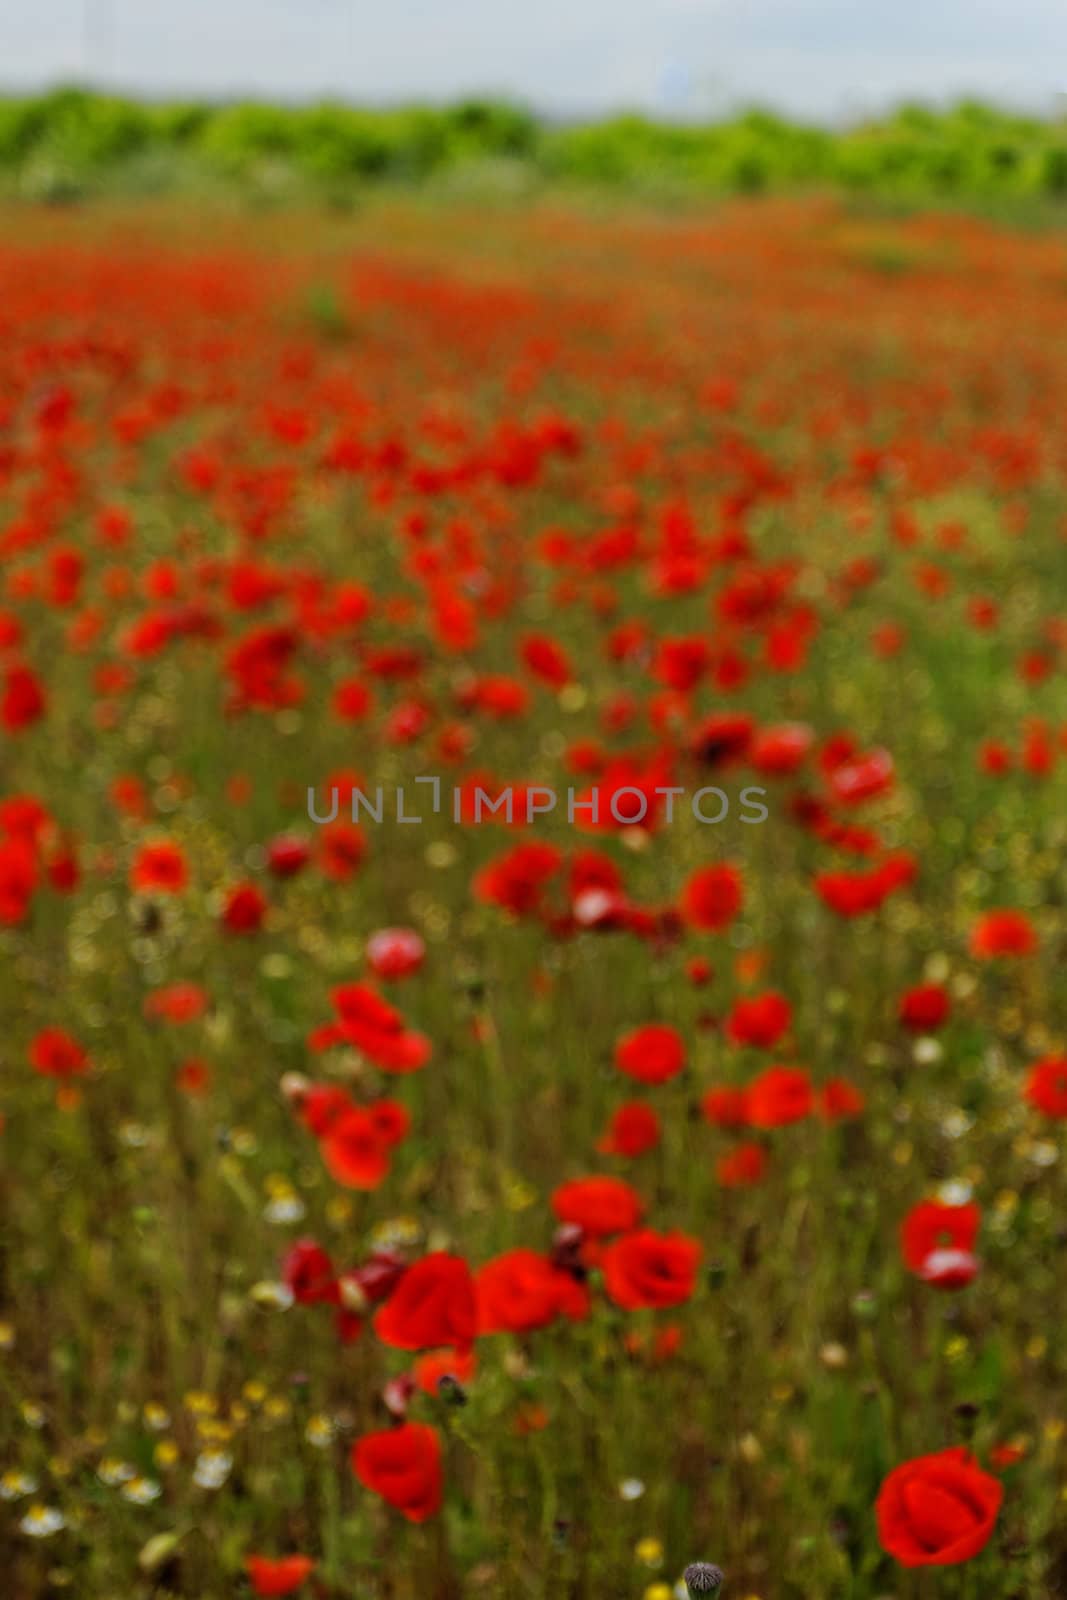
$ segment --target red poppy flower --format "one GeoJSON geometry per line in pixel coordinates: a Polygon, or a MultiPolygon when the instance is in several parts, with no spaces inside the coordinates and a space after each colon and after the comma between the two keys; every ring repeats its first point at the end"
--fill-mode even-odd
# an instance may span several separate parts
{"type": "Polygon", "coordinates": [[[602,1152],[633,1158],[639,1156],[658,1145],[660,1137],[660,1124],[657,1115],[651,1108],[640,1102],[627,1102],[615,1110],[608,1129],[598,1142],[597,1148],[602,1152]]]}
{"type": "Polygon", "coordinates": [[[413,1364],[412,1375],[417,1388],[425,1394],[436,1397],[440,1394],[442,1381],[448,1378],[465,1387],[474,1379],[477,1368],[477,1358],[474,1350],[443,1349],[429,1352],[418,1357],[413,1364]]]}
{"type": "Polygon", "coordinates": [[[176,1074],[176,1081],[180,1090],[187,1095],[197,1098],[206,1095],[211,1085],[211,1070],[206,1062],[198,1058],[189,1058],[180,1065],[176,1074]]]}
{"type": "Polygon", "coordinates": [[[311,856],[311,850],[307,841],[297,835],[278,835],[268,844],[267,859],[268,868],[275,877],[282,878],[293,877],[305,868],[311,856]]]}
{"type": "Polygon", "coordinates": [[[855,806],[890,789],[894,780],[893,758],[887,750],[878,749],[865,756],[853,758],[835,766],[830,775],[830,785],[834,798],[840,805],[855,806]]]}
{"type": "Polygon", "coordinates": [[[388,1173],[389,1165],[388,1147],[378,1123],[370,1112],[353,1105],[332,1120],[320,1143],[325,1166],[336,1181],[347,1187],[362,1190],[372,1190],[378,1187],[388,1173]]]}
{"type": "Polygon", "coordinates": [[[744,1126],[748,1120],[748,1095],[746,1090],[729,1086],[717,1086],[707,1091],[701,1102],[701,1110],[706,1120],[714,1126],[729,1128],[744,1126]]]}
{"type": "Polygon", "coordinates": [[[832,1123],[861,1115],[865,1107],[864,1095],[853,1085],[843,1078],[836,1077],[827,1081],[819,1095],[819,1113],[825,1121],[832,1123]]]}
{"type": "Polygon", "coordinates": [[[965,1447],[960,1446],[908,1461],[892,1471],[883,1483],[876,1502],[878,1536],[883,1549],[906,1567],[956,1565],[979,1554],[991,1537],[1003,1497],[1003,1487],[998,1480],[982,1471],[965,1447]]]}
{"type": "Polygon", "coordinates": [[[539,909],[545,887],[562,865],[563,857],[557,848],[543,844],[519,845],[476,874],[474,881],[474,897],[484,902],[495,904],[518,915],[529,914],[539,909]]]}
{"type": "Polygon", "coordinates": [[[768,992],[762,995],[741,999],[736,1002],[726,1022],[726,1034],[734,1044],[766,1049],[772,1049],[789,1027],[792,1020],[792,1008],[784,996],[774,992],[768,992]]]}
{"type": "Polygon", "coordinates": [[[434,1429],[424,1424],[405,1422],[401,1426],[366,1435],[353,1446],[351,1461],[354,1472],[364,1486],[381,1497],[411,1522],[420,1523],[435,1515],[442,1505],[443,1479],[440,1441],[434,1429]]]}
{"type": "Polygon", "coordinates": [[[755,735],[748,753],[748,759],[756,771],[765,776],[781,776],[793,773],[805,762],[814,742],[813,730],[805,724],[791,723],[761,730],[755,735]]]}
{"type": "Polygon", "coordinates": [[[523,661],[529,671],[553,689],[561,689],[572,679],[573,673],[566,654],[559,644],[547,635],[526,635],[521,644],[521,653],[523,661]]]}
{"type": "Polygon", "coordinates": [[[335,882],[346,883],[358,872],[366,854],[366,837],[362,828],[350,821],[338,820],[322,827],[319,838],[319,864],[325,877],[335,882]]]}
{"type": "Polygon", "coordinates": [[[335,1303],[338,1298],[336,1276],[328,1253],[314,1240],[299,1240],[289,1249],[282,1262],[281,1273],[282,1280],[291,1291],[298,1304],[335,1303]]]}
{"type": "Polygon", "coordinates": [[[254,1555],[245,1557],[245,1568],[255,1594],[260,1597],[278,1597],[290,1595],[300,1588],[317,1564],[308,1556],[296,1555],[275,1559],[254,1555]]]}
{"type": "Polygon", "coordinates": [[[334,989],[331,998],[340,1019],[328,1028],[321,1042],[326,1044],[344,1042],[355,1047],[385,1071],[403,1073],[416,1071],[426,1064],[432,1053],[431,1043],[424,1035],[407,1029],[400,1013],[367,984],[350,984],[334,989]]]}
{"type": "Polygon", "coordinates": [[[940,1028],[948,1018],[951,1008],[949,997],[942,985],[931,983],[917,986],[905,992],[900,1001],[898,1011],[899,1019],[904,1026],[916,1032],[933,1032],[940,1028]]]}
{"type": "Polygon", "coordinates": [[[373,934],[367,943],[367,961],[375,976],[386,981],[401,979],[412,975],[422,966],[425,956],[425,943],[415,930],[407,928],[385,928],[373,934]]]}
{"type": "Polygon", "coordinates": [[[438,1251],[426,1256],[408,1269],[387,1301],[376,1314],[374,1325],[376,1333],[383,1343],[397,1348],[414,1351],[449,1345],[465,1348],[474,1340],[477,1330],[477,1309],[474,1283],[468,1264],[460,1257],[438,1251]]]}
{"type": "Polygon", "coordinates": [[[772,1066],[757,1076],[749,1086],[747,1094],[747,1108],[748,1120],[754,1127],[772,1128],[790,1124],[809,1116],[814,1108],[814,1095],[808,1074],[800,1067],[772,1066]]]}
{"type": "Polygon", "coordinates": [[[1001,957],[1024,957],[1036,952],[1038,943],[1036,934],[1029,918],[1022,912],[1010,909],[989,911],[979,918],[972,931],[970,943],[971,954],[980,959],[991,959],[1001,957]]]}
{"type": "Polygon", "coordinates": [[[722,1187],[745,1187],[757,1184],[763,1176],[767,1165],[767,1153],[762,1145],[750,1142],[739,1145],[718,1159],[716,1165],[716,1176],[722,1187]]]}
{"type": "Polygon", "coordinates": [[[179,893],[185,888],[188,881],[188,871],[184,855],[178,846],[169,841],[160,841],[142,846],[135,857],[130,874],[131,887],[139,893],[179,893]]]}
{"type": "Polygon", "coordinates": [[[1067,1119],[1067,1057],[1050,1057],[1036,1063],[1030,1068],[1024,1091],[1024,1097],[1030,1105],[1052,1118],[1067,1119]]]}
{"type": "Polygon", "coordinates": [[[686,1056],[684,1043],[677,1030],[668,1025],[650,1024],[638,1028],[625,1035],[618,1041],[615,1051],[615,1064],[624,1074],[646,1085],[659,1085],[675,1077],[684,1069],[686,1056]]]}
{"type": "Polygon", "coordinates": [[[582,1320],[588,1313],[589,1301],[587,1289],[569,1273],[558,1268],[547,1258],[529,1249],[516,1248],[484,1264],[476,1275],[479,1334],[489,1334],[504,1331],[522,1333],[547,1326],[559,1316],[582,1320]]]}
{"type": "Polygon", "coordinates": [[[741,876],[736,868],[727,863],[699,869],[689,880],[682,893],[680,909],[684,919],[690,926],[704,931],[721,932],[731,923],[740,910],[743,902],[743,894],[741,876]]]}
{"type": "Polygon", "coordinates": [[[5,669],[4,689],[0,699],[0,721],[8,732],[16,733],[40,720],[45,714],[47,706],[46,694],[39,679],[31,668],[14,663],[5,669]]]}
{"type": "Polygon", "coordinates": [[[702,1251],[699,1242],[679,1232],[662,1234],[650,1229],[642,1229],[619,1238],[605,1250],[602,1263],[606,1291],[614,1303],[627,1310],[669,1307],[683,1303],[691,1296],[702,1251]]]}
{"type": "Polygon", "coordinates": [[[36,1072],[42,1075],[59,1079],[65,1079],[83,1074],[88,1070],[89,1058],[82,1046],[66,1031],[57,1027],[50,1027],[39,1032],[31,1043],[29,1051],[30,1062],[36,1072]]]}
{"type": "Polygon", "coordinates": [[[642,1217],[644,1208],[640,1195],[622,1179],[611,1176],[597,1176],[572,1180],[558,1187],[553,1193],[551,1203],[554,1214],[562,1222],[575,1224],[593,1238],[626,1231],[637,1226],[642,1217]]]}
{"type": "Polygon", "coordinates": [[[27,915],[38,879],[37,859],[32,845],[19,837],[0,839],[0,924],[9,926],[21,923],[27,915]]]}
{"type": "Polygon", "coordinates": [[[931,1199],[920,1203],[911,1210],[901,1225],[900,1241],[903,1259],[908,1269],[936,1287],[952,1289],[964,1287],[974,1279],[978,1265],[973,1253],[981,1216],[979,1207],[972,1202],[954,1206],[931,1199]]]}
{"type": "Polygon", "coordinates": [[[208,1004],[208,996],[201,986],[194,983],[178,983],[156,990],[147,996],[144,1003],[145,1017],[164,1019],[175,1024],[184,1024],[196,1020],[204,1014],[208,1004]]]}
{"type": "Polygon", "coordinates": [[[223,925],[228,933],[240,935],[254,933],[260,928],[267,910],[267,902],[257,887],[250,882],[235,886],[228,894],[223,907],[222,916],[223,925]]]}

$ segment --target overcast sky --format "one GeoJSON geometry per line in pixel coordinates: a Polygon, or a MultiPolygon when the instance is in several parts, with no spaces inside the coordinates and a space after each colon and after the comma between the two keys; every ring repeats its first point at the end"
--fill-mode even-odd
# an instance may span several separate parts
{"type": "Polygon", "coordinates": [[[1067,88],[1067,0],[376,0],[27,0],[0,0],[0,84],[10,88],[87,78],[145,91],[218,95],[246,92],[303,99],[327,94],[360,101],[446,99],[473,92],[501,92],[551,112],[571,113],[632,106],[687,115],[713,114],[753,100],[828,120],[910,96],[936,100],[966,92],[1047,109],[1067,88]]]}

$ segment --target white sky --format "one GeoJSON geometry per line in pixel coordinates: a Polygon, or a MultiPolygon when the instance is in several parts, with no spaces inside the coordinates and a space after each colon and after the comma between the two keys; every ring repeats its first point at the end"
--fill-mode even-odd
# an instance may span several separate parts
{"type": "Polygon", "coordinates": [[[171,0],[0,0],[0,86],[15,89],[79,77],[145,91],[211,95],[246,92],[301,99],[330,94],[354,100],[450,99],[465,93],[499,92],[552,112],[598,111],[626,106],[704,116],[753,100],[825,120],[881,106],[905,96],[934,99],[966,93],[1048,109],[1067,86],[1067,0],[519,0],[171,0]]]}

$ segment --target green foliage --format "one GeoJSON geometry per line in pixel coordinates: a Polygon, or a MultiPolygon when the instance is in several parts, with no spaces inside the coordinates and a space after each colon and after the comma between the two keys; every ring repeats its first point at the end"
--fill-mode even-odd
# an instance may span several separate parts
{"type": "Polygon", "coordinates": [[[908,103],[884,119],[835,132],[791,122],[759,108],[724,122],[703,125],[666,123],[629,113],[590,123],[548,128],[522,107],[489,100],[467,100],[450,107],[362,108],[327,102],[305,108],[260,103],[147,105],[70,86],[28,99],[0,101],[0,167],[33,192],[58,172],[70,180],[113,175],[119,182],[147,157],[173,173],[201,170],[242,181],[281,171],[338,196],[345,186],[381,181],[420,182],[440,173],[502,160],[525,167],[533,177],[617,189],[745,193],[827,184],[861,194],[915,199],[953,197],[981,201],[1013,196],[1057,198],[1067,192],[1067,127],[967,100],[942,111],[908,103]]]}

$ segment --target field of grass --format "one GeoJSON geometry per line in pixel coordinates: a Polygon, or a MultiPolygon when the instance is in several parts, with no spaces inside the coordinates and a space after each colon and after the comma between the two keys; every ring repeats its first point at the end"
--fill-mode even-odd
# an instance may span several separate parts
{"type": "Polygon", "coordinates": [[[832,199],[739,200],[679,213],[551,199],[494,208],[383,192],[348,216],[157,200],[51,211],[12,202],[0,224],[0,1541],[5,1599],[305,1595],[325,1600],[673,1600],[689,1562],[717,1562],[728,1600],[1048,1600],[1067,1592],[1067,983],[1067,240],[955,216],[867,217],[832,199]]]}

